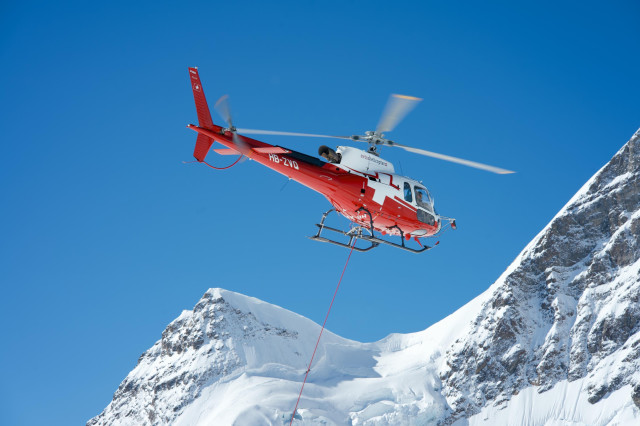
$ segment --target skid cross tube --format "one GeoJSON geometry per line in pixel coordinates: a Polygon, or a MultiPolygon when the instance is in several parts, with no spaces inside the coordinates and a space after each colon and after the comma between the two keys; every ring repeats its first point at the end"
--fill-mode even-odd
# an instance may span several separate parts
{"type": "Polygon", "coordinates": [[[356,210],[356,212],[358,212],[363,211],[367,213],[369,217],[370,226],[371,234],[372,238],[374,236],[374,232],[373,219],[371,214],[369,210],[363,207],[361,207],[356,210]]]}
{"type": "Polygon", "coordinates": [[[405,242],[404,232],[396,225],[395,225],[388,229],[392,229],[395,228],[399,231],[401,239],[401,243],[402,247],[406,247],[405,246],[404,240],[405,242]]]}

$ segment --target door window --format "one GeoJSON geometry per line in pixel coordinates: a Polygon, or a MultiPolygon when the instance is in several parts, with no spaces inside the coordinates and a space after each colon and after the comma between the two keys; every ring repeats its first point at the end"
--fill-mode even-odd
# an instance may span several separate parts
{"type": "Polygon", "coordinates": [[[413,200],[412,196],[411,187],[409,183],[405,182],[404,185],[404,197],[405,201],[410,202],[414,201],[413,200]]]}

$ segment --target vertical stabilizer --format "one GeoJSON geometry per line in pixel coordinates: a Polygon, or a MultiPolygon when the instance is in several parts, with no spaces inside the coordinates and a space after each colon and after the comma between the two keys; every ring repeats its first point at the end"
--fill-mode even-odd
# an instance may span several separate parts
{"type": "Polygon", "coordinates": [[[198,71],[196,67],[190,67],[189,71],[196,107],[199,123],[199,127],[209,129],[213,129],[213,125],[209,108],[205,96],[199,76],[198,71]]]}
{"type": "MultiPolygon", "coordinates": [[[[213,128],[213,124],[210,112],[198,73],[197,67],[189,67],[189,73],[197,112],[199,127],[212,130],[213,128]]],[[[196,161],[203,162],[214,140],[202,134],[198,134],[194,154],[196,161]]]]}

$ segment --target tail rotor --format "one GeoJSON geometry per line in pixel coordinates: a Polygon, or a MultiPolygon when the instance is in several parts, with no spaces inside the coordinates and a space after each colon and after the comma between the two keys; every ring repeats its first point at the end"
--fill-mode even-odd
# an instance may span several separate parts
{"type": "Polygon", "coordinates": [[[233,142],[237,147],[241,149],[246,147],[247,145],[238,134],[235,125],[234,127],[229,100],[229,95],[224,95],[217,100],[216,104],[215,102],[214,108],[216,111],[227,124],[229,126],[224,130],[231,133],[233,142]]]}

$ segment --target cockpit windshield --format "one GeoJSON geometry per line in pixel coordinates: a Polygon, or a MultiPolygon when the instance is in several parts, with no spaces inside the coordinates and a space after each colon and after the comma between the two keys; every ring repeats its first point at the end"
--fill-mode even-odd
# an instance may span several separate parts
{"type": "Polygon", "coordinates": [[[422,188],[417,186],[414,186],[415,195],[418,206],[432,211],[432,205],[433,203],[430,195],[426,188],[422,188]]]}

